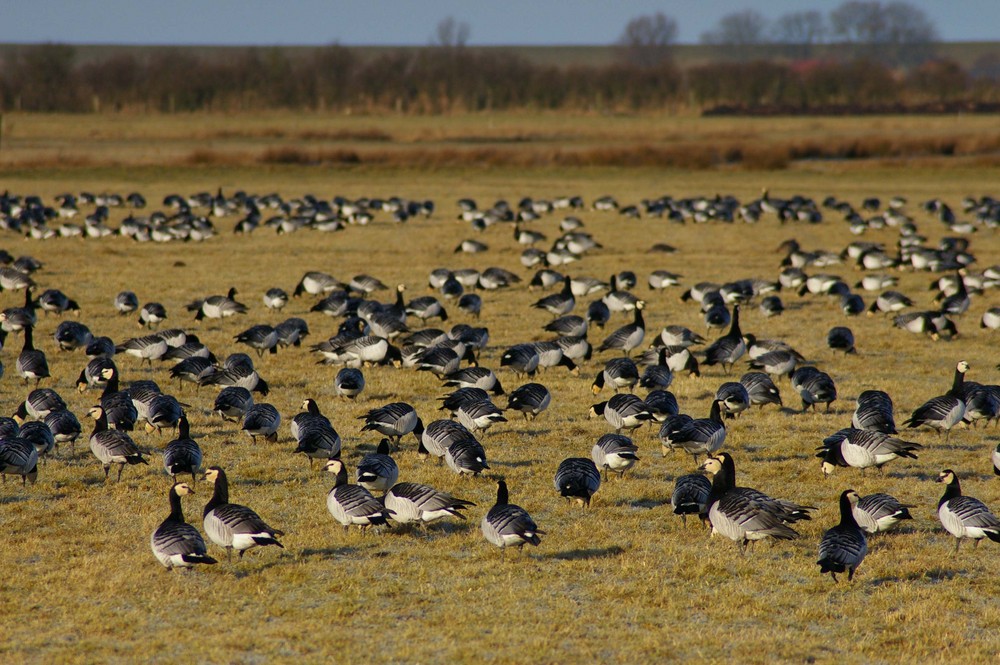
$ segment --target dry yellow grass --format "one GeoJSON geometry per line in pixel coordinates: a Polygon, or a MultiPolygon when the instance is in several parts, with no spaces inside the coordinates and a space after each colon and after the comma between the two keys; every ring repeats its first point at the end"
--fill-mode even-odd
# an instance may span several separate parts
{"type": "MultiPolygon", "coordinates": [[[[547,533],[540,547],[505,559],[480,537],[478,522],[495,497],[490,478],[460,479],[443,466],[418,460],[410,437],[397,457],[402,479],[426,483],[476,502],[468,522],[374,535],[345,534],[324,508],[331,480],[293,454],[287,424],[304,397],[315,397],[341,434],[350,471],[378,438],[360,434],[357,416],[387,401],[408,400],[429,423],[444,389],[430,374],[379,368],[366,370],[369,385],[358,403],[337,401],[331,388],[336,368],[319,366],[305,349],[288,350],[259,364],[285,422],[278,444],[256,444],[208,413],[216,391],[170,385],[166,366],[144,369],[134,359],[118,357],[125,381],[151,377],[191,406],[192,426],[209,462],[228,469],[233,497],[285,532],[285,549],[254,550],[241,562],[187,572],[166,573],[149,552],[148,535],[166,515],[169,480],[156,453],[171,437],[135,433],[139,445],[152,452],[150,467],[128,467],[121,483],[103,483],[100,466],[81,443],[73,460],[49,459],[34,487],[0,484],[4,662],[177,661],[238,662],[363,659],[376,662],[563,662],[586,659],[631,662],[652,658],[758,662],[871,662],[926,661],[987,662],[1000,653],[1000,559],[992,542],[951,557],[952,541],[936,522],[937,471],[948,466],[960,472],[965,490],[1000,511],[1000,486],[989,471],[989,451],[998,442],[997,428],[954,432],[950,446],[925,431],[905,435],[926,445],[918,460],[891,462],[882,476],[841,469],[824,481],[812,451],[824,436],[848,424],[854,395],[870,387],[890,392],[900,421],[925,399],[948,390],[955,361],[970,361],[970,380],[997,383],[997,335],[978,330],[978,316],[997,297],[976,297],[955,341],[937,343],[893,329],[884,317],[846,319],[832,304],[812,299],[775,320],[747,312],[744,330],[787,340],[836,379],[840,396],[829,415],[755,409],[732,424],[726,446],[736,457],[741,483],[821,508],[796,541],[760,545],[748,555],[669,514],[673,478],[694,468],[685,454],[661,458],[654,429],[636,433],[642,460],[627,478],[604,483],[589,512],[564,503],[551,486],[555,467],[567,456],[586,456],[607,423],[587,419],[591,382],[607,353],[585,365],[579,379],[558,369],[538,378],[554,392],[553,406],[532,424],[513,419],[482,436],[494,473],[507,477],[513,501],[527,508],[547,533]],[[820,534],[837,520],[836,496],[847,486],[864,494],[884,490],[913,505],[914,523],[875,540],[854,582],[835,585],[815,565],[820,534]],[[825,332],[833,325],[850,325],[858,338],[858,357],[834,356],[825,346],[825,332]]],[[[724,193],[753,198],[766,185],[775,195],[906,196],[922,230],[934,242],[947,231],[918,211],[918,202],[937,195],[951,202],[995,188],[997,170],[816,166],[776,173],[693,173],[647,169],[493,170],[321,169],[295,166],[170,168],[148,167],[5,171],[4,188],[51,197],[63,191],[141,191],[154,203],[168,193],[235,188],[292,195],[399,196],[436,200],[435,217],[398,227],[380,216],[372,225],[335,234],[230,235],[233,217],[219,221],[220,236],[201,244],[153,246],[123,239],[27,241],[4,235],[1,246],[45,261],[37,281],[80,300],[86,325],[117,340],[140,334],[133,320],[116,317],[110,299],[124,287],[167,306],[170,324],[195,332],[220,355],[238,350],[231,337],[251,324],[303,315],[316,342],[335,332],[337,321],[307,311],[311,300],[293,301],[280,316],[265,311],[259,297],[271,285],[291,289],[305,270],[324,270],[344,279],[363,271],[422,296],[432,268],[504,266],[530,277],[505,226],[484,233],[490,252],[472,257],[450,253],[460,239],[474,234],[453,216],[459,196],[490,202],[498,198],[616,195],[624,204],[668,192],[678,196],[724,193]],[[247,317],[195,324],[182,305],[234,285],[251,309],[247,317]]],[[[580,216],[604,248],[566,270],[604,278],[624,266],[644,277],[656,268],[685,274],[685,283],[777,275],[777,243],[794,235],[807,247],[839,249],[854,239],[841,222],[781,227],[770,217],[757,226],[678,225],[587,211],[580,216]],[[652,241],[678,246],[675,256],[645,253],[652,241]]],[[[540,338],[550,315],[527,306],[539,296],[522,287],[485,294],[483,321],[492,335],[482,363],[497,370],[503,347],[540,338]]],[[[72,391],[85,357],[56,351],[50,337],[59,320],[42,315],[37,336],[48,355],[56,388],[80,416],[98,397],[72,391]]],[[[667,322],[701,327],[697,310],[676,300],[679,290],[648,295],[648,340],[667,322]]],[[[684,411],[701,416],[725,375],[709,367],[700,380],[677,376],[672,388],[684,411]]],[[[10,413],[27,392],[12,370],[20,340],[11,336],[5,349],[0,412],[10,413]]],[[[927,306],[929,274],[900,273],[900,289],[927,306]]],[[[971,245],[983,266],[1000,262],[997,237],[980,232],[971,245]]],[[[211,488],[199,483],[184,513],[197,527],[211,488]]],[[[557,235],[556,214],[534,225],[552,238],[557,235]]],[[[450,124],[417,119],[431,131],[448,132],[450,124]]],[[[3,293],[0,306],[19,305],[20,294],[3,293]]],[[[508,391],[521,383],[507,372],[499,372],[508,391]]],[[[786,382],[780,383],[787,405],[798,405],[786,382]]],[[[892,244],[893,230],[865,236],[892,244]]],[[[853,283],[852,267],[832,269],[853,283]]],[[[190,135],[212,131],[194,122],[190,135]]]]}

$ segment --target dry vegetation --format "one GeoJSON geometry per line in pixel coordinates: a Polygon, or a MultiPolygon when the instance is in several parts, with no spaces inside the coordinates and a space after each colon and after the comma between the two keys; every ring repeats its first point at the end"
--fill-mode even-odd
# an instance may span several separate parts
{"type": "MultiPolygon", "coordinates": [[[[936,522],[937,470],[956,468],[968,492],[1000,511],[1000,483],[990,473],[989,452],[1000,438],[996,428],[954,432],[949,446],[927,431],[906,433],[926,446],[918,461],[893,461],[882,476],[842,469],[825,481],[812,451],[824,436],[848,424],[855,395],[867,388],[885,389],[896,401],[898,422],[928,397],[946,392],[956,360],[971,362],[970,380],[996,383],[997,336],[978,329],[978,315],[998,297],[977,297],[956,341],[938,343],[893,329],[884,317],[847,319],[830,303],[782,294],[791,311],[771,321],[749,311],[743,327],[761,337],[784,338],[836,379],[840,396],[830,415],[757,408],[732,424],[726,447],[735,455],[742,484],[821,507],[798,541],[761,545],[748,555],[669,513],[673,478],[694,466],[682,453],[661,459],[654,430],[638,431],[642,460],[630,476],[604,484],[588,512],[564,503],[551,486],[555,468],[565,456],[585,456],[608,425],[587,418],[591,381],[606,355],[588,363],[578,379],[560,370],[539,377],[554,392],[553,406],[532,424],[513,419],[482,436],[494,473],[508,478],[513,501],[528,509],[547,533],[540,547],[506,560],[479,535],[478,521],[494,500],[491,477],[460,479],[442,466],[418,460],[410,437],[397,457],[402,479],[427,483],[477,503],[468,522],[433,526],[425,532],[344,533],[324,508],[331,480],[293,454],[287,424],[304,397],[315,397],[343,437],[349,469],[378,439],[360,434],[358,416],[383,402],[408,400],[429,423],[444,390],[431,374],[380,368],[365,370],[370,384],[357,404],[333,398],[334,368],[317,365],[305,348],[285,351],[259,364],[285,421],[278,444],[256,444],[208,413],[216,392],[170,385],[166,366],[144,369],[132,358],[118,358],[125,380],[152,378],[186,402],[207,462],[228,469],[233,501],[248,504],[285,533],[285,549],[254,550],[243,561],[190,572],[165,572],[149,552],[148,536],[167,513],[168,479],[156,453],[171,437],[136,434],[152,465],[126,468],[122,483],[103,483],[100,467],[83,444],[40,467],[39,484],[25,489],[10,480],[0,488],[3,662],[179,661],[241,662],[362,659],[375,662],[499,662],[640,661],[652,658],[812,662],[989,662],[1000,654],[1000,556],[992,543],[951,556],[952,541],[936,522]],[[836,496],[847,486],[866,494],[884,490],[915,506],[913,524],[876,538],[855,582],[835,585],[814,565],[820,534],[837,520],[836,496]],[[824,346],[827,329],[849,324],[858,338],[858,357],[835,356],[824,346]]],[[[451,254],[456,242],[473,232],[454,218],[454,200],[582,195],[587,201],[609,193],[628,203],[667,192],[680,196],[721,193],[753,198],[767,185],[775,195],[907,196],[922,231],[934,242],[947,231],[918,211],[918,202],[937,196],[956,204],[961,195],[995,193],[998,171],[934,161],[919,169],[835,163],[801,164],[782,172],[537,167],[516,169],[402,168],[301,166],[296,159],[174,167],[196,149],[242,154],[244,144],[268,139],[261,127],[289,125],[282,137],[317,131],[352,143],[385,133],[402,152],[420,136],[534,132],[585,136],[609,129],[604,119],[502,118],[505,129],[477,127],[473,120],[378,119],[324,121],[284,118],[192,122],[185,137],[174,124],[104,125],[102,139],[87,143],[96,118],[20,118],[4,147],[4,188],[51,197],[63,191],[142,191],[154,203],[168,193],[237,188],[264,193],[431,198],[439,205],[434,218],[397,227],[385,219],[338,234],[221,235],[203,244],[154,246],[121,239],[27,241],[4,235],[1,247],[45,261],[37,281],[80,300],[82,322],[117,340],[140,334],[133,320],[116,317],[110,299],[124,287],[167,305],[171,324],[196,332],[221,356],[236,350],[231,337],[250,324],[303,315],[316,342],[335,332],[337,321],[308,312],[311,300],[293,301],[280,316],[265,311],[259,297],[271,285],[291,290],[305,270],[324,270],[344,279],[363,271],[422,296],[431,268],[504,266],[523,273],[509,227],[491,228],[482,238],[492,249],[475,257],[451,254]],[[252,309],[246,317],[197,325],[182,305],[233,285],[252,309]],[[95,168],[54,168],[60,157],[91,156],[95,168]],[[34,154],[47,168],[27,168],[34,154]]],[[[794,235],[808,248],[840,249],[853,239],[842,223],[780,227],[772,217],[755,226],[677,225],[587,211],[580,216],[604,248],[567,271],[605,278],[618,268],[679,271],[687,282],[777,276],[779,242],[794,235]],[[644,251],[654,242],[669,242],[680,250],[670,257],[644,251]]],[[[777,126],[793,141],[841,135],[983,134],[982,119],[939,119],[924,126],[906,119],[777,121],[650,121],[650,136],[738,132],[763,140],[777,126]]],[[[492,334],[482,363],[496,369],[507,344],[543,338],[549,314],[527,307],[537,296],[522,287],[486,294],[483,321],[492,334]]],[[[57,352],[50,337],[59,320],[41,316],[37,338],[48,355],[56,388],[80,416],[98,397],[72,390],[85,356],[57,352]]],[[[701,327],[698,310],[678,301],[679,290],[648,295],[648,340],[667,322],[701,327]]],[[[711,367],[698,379],[677,377],[672,388],[684,411],[702,416],[724,375],[711,367]]],[[[12,336],[2,356],[8,372],[0,384],[0,412],[11,413],[27,392],[12,371],[20,340],[12,336]]],[[[971,244],[982,266],[1000,263],[1000,241],[980,232],[971,244]]],[[[929,305],[928,274],[901,273],[900,290],[929,305]]],[[[211,488],[200,483],[184,511],[196,525],[211,488]]],[[[554,238],[558,215],[535,224],[554,238]]],[[[20,305],[20,293],[2,293],[0,306],[20,305]]],[[[623,119],[636,141],[645,120],[623,119]]],[[[780,383],[787,406],[798,406],[786,381],[780,383]]],[[[499,372],[508,391],[521,383],[507,372],[499,372]]],[[[893,244],[893,230],[866,237],[893,244]]],[[[834,269],[853,283],[853,268],[834,269]]]]}

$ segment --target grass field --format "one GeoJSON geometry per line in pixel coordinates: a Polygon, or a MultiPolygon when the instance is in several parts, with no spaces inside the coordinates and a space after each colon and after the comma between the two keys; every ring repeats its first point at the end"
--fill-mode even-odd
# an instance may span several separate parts
{"type": "MultiPolygon", "coordinates": [[[[955,431],[947,445],[933,433],[906,431],[903,437],[926,445],[918,460],[891,462],[884,476],[842,468],[825,481],[813,453],[823,437],[849,424],[855,396],[872,387],[891,393],[899,423],[924,400],[947,391],[957,360],[970,362],[969,380],[998,383],[997,333],[978,329],[978,317],[1000,299],[990,292],[975,298],[954,342],[936,342],[897,330],[882,316],[846,319],[834,303],[782,293],[789,312],[768,321],[748,307],[743,331],[786,340],[835,379],[840,396],[830,413],[802,414],[786,380],[779,383],[787,409],[753,409],[731,424],[725,448],[735,456],[741,484],[820,508],[795,541],[761,544],[748,554],[669,512],[674,478],[695,468],[686,454],[661,457],[655,429],[637,430],[641,461],[625,479],[603,483],[589,512],[561,500],[551,483],[563,458],[586,455],[608,424],[588,418],[591,381],[610,354],[597,354],[575,378],[559,368],[537,377],[554,393],[552,407],[532,423],[513,418],[481,436],[493,473],[467,480],[417,455],[409,436],[396,456],[403,480],[422,482],[475,502],[467,521],[432,526],[424,532],[344,533],[324,507],[332,479],[297,456],[287,426],[304,397],[314,397],[341,435],[350,472],[378,439],[359,431],[358,415],[389,401],[408,401],[430,423],[444,389],[431,374],[385,368],[365,369],[368,387],[356,404],[337,400],[332,392],[336,368],[318,365],[306,348],[286,350],[258,364],[284,421],[277,444],[257,443],[209,413],[216,391],[171,385],[167,365],[144,369],[134,358],[117,357],[125,381],[152,378],[186,404],[207,463],[227,468],[233,501],[251,506],[285,535],[285,549],[253,549],[242,562],[168,573],[152,558],[148,536],[166,515],[169,481],[157,452],[172,437],[134,433],[152,463],[126,469],[121,483],[107,482],[82,436],[73,459],[49,459],[31,488],[10,479],[0,489],[3,662],[271,662],[363,659],[374,662],[543,662],[699,659],[709,662],[986,662],[1000,655],[1000,558],[993,542],[951,556],[953,541],[936,520],[937,471],[953,467],[967,492],[1000,511],[1000,483],[991,473],[988,453],[1000,440],[997,428],[955,431]],[[864,494],[883,490],[914,506],[914,522],[877,538],[853,583],[834,583],[815,566],[820,535],[838,520],[836,498],[848,486],[864,494]],[[478,523],[495,498],[494,476],[507,478],[512,501],[526,508],[546,532],[541,547],[505,557],[482,539],[478,523]],[[848,324],[858,337],[858,356],[835,356],[824,344],[827,329],[848,324]]],[[[64,191],[141,191],[156,209],[165,194],[223,189],[297,196],[392,196],[436,201],[432,219],[397,226],[384,217],[342,233],[230,234],[235,216],[215,221],[221,234],[203,244],[138,244],[126,239],[29,241],[5,234],[0,247],[43,260],[39,288],[59,288],[78,301],[90,330],[120,340],[141,334],[132,318],[119,318],[110,306],[114,294],[127,287],[168,307],[168,324],[197,333],[220,357],[239,350],[232,336],[251,325],[303,316],[316,343],[335,333],[338,321],[308,312],[312,299],[294,300],[280,315],[265,311],[259,296],[272,285],[291,291],[305,270],[323,270],[345,280],[361,272],[408,286],[408,297],[428,294],[427,275],[434,267],[506,267],[526,277],[509,225],[491,228],[480,237],[491,249],[475,257],[451,253],[459,240],[476,234],[455,216],[461,196],[488,205],[500,198],[613,195],[624,204],[669,193],[679,197],[730,193],[747,200],[768,186],[773,195],[835,196],[859,204],[862,197],[901,194],[930,246],[951,232],[922,212],[918,203],[939,196],[957,209],[962,195],[996,194],[998,170],[953,157],[919,161],[797,162],[780,171],[631,168],[332,166],[266,164],[254,159],[186,165],[198,148],[249,156],[271,146],[312,147],[305,131],[368,137],[377,129],[391,139],[333,141],[403,150],[416,141],[492,134],[555,136],[568,148],[647,136],[694,140],[720,132],[771,139],[776,131],[805,136],[952,133],[988,136],[993,126],[983,118],[756,121],[527,117],[434,119],[279,117],[112,118],[8,117],[0,165],[4,189],[51,198],[64,191]],[[195,323],[182,305],[236,285],[250,314],[223,322],[195,323]]],[[[835,215],[819,226],[781,226],[770,216],[757,225],[680,225],[586,210],[579,215],[603,247],[565,271],[605,279],[616,269],[635,269],[647,307],[647,342],[668,322],[703,330],[697,307],[678,301],[681,289],[649,294],[643,280],[654,268],[681,272],[685,283],[778,276],[778,243],[794,236],[807,248],[841,249],[855,238],[835,215]],[[646,252],[654,241],[678,247],[673,256],[646,252]]],[[[508,391],[524,382],[498,367],[504,347],[542,338],[549,314],[529,307],[540,295],[521,286],[484,295],[483,319],[492,336],[481,362],[497,371],[508,391]]],[[[36,336],[50,361],[52,383],[80,418],[99,396],[73,390],[85,356],[58,352],[51,336],[59,320],[41,315],[36,336]]],[[[724,373],[707,367],[700,379],[677,376],[672,387],[683,411],[703,418],[724,373]]],[[[12,413],[27,392],[13,370],[21,339],[12,335],[0,357],[7,369],[0,385],[0,413],[12,413]]],[[[900,288],[922,308],[931,306],[930,273],[899,272],[900,288]]],[[[979,268],[1000,263],[1000,239],[982,230],[970,237],[979,268]]],[[[211,488],[200,482],[184,513],[197,528],[211,488]]],[[[561,214],[533,223],[552,240],[561,214]]],[[[887,229],[864,236],[894,246],[897,232],[887,229]]],[[[860,275],[844,264],[827,269],[853,283],[860,275]]],[[[0,307],[20,306],[22,294],[3,292],[0,307]]],[[[472,323],[451,306],[452,322],[472,323]]],[[[620,316],[591,341],[626,321],[620,316]]]]}

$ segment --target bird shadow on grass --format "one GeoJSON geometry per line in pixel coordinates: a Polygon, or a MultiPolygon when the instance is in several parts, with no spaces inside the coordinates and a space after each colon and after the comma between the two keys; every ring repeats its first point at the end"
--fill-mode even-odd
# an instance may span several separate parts
{"type": "Polygon", "coordinates": [[[276,566],[284,565],[285,561],[281,561],[283,557],[263,563],[256,564],[250,560],[246,559],[239,563],[235,558],[232,564],[226,564],[231,567],[232,575],[237,579],[241,579],[246,578],[252,575],[258,575],[276,566]]]}
{"type": "Polygon", "coordinates": [[[12,504],[27,501],[30,497],[27,495],[14,495],[10,496],[6,496],[0,497],[0,505],[12,504]]]}
{"type": "Polygon", "coordinates": [[[625,552],[624,548],[617,546],[611,546],[604,548],[583,548],[543,555],[543,558],[547,558],[559,560],[583,560],[609,558],[620,556],[625,552]]]}
{"type": "Polygon", "coordinates": [[[642,508],[651,509],[666,505],[670,503],[670,498],[645,498],[631,499],[626,499],[616,502],[616,506],[627,506],[633,508],[642,508]]]}
{"type": "Polygon", "coordinates": [[[965,575],[967,571],[963,569],[949,570],[941,568],[935,568],[925,571],[912,573],[902,576],[887,576],[875,578],[867,582],[872,586],[883,586],[889,584],[896,584],[900,582],[926,581],[935,582],[950,580],[956,577],[965,575]]]}
{"type": "Polygon", "coordinates": [[[519,467],[526,467],[539,464],[541,460],[535,460],[527,459],[529,460],[507,461],[499,461],[491,460],[490,463],[491,467],[508,467],[512,468],[519,467]]]}
{"type": "Polygon", "coordinates": [[[332,559],[350,556],[357,552],[357,548],[349,546],[341,547],[317,548],[306,548],[300,551],[298,555],[301,558],[307,558],[332,559]]]}

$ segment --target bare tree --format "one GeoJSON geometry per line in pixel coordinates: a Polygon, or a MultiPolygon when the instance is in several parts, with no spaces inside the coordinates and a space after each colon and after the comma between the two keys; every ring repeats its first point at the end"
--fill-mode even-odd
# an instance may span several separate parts
{"type": "Polygon", "coordinates": [[[463,21],[458,21],[453,17],[449,16],[438,23],[435,32],[435,37],[433,43],[438,46],[449,48],[457,48],[464,47],[467,43],[471,30],[469,24],[463,21]]]}
{"type": "Polygon", "coordinates": [[[701,37],[702,43],[735,46],[746,46],[764,43],[767,29],[767,21],[763,15],[752,9],[742,11],[729,14],[719,20],[715,29],[704,33],[701,37]]]}
{"type": "Polygon", "coordinates": [[[822,13],[818,11],[804,11],[784,14],[772,26],[771,37],[774,42],[783,46],[783,50],[789,57],[798,58],[807,58],[811,56],[815,45],[823,42],[827,33],[826,21],[822,13]]]}
{"type": "Polygon", "coordinates": [[[860,54],[890,63],[911,66],[925,61],[933,55],[933,44],[937,37],[936,28],[923,11],[907,2],[891,2],[884,4],[878,1],[863,1],[851,0],[840,5],[830,13],[830,23],[833,35],[847,42],[858,44],[857,50],[860,54]]]}
{"type": "Polygon", "coordinates": [[[645,15],[634,18],[628,22],[617,42],[622,59],[631,64],[642,67],[654,67],[669,61],[672,56],[672,48],[678,35],[678,26],[674,19],[659,12],[652,15],[645,15]]]}

